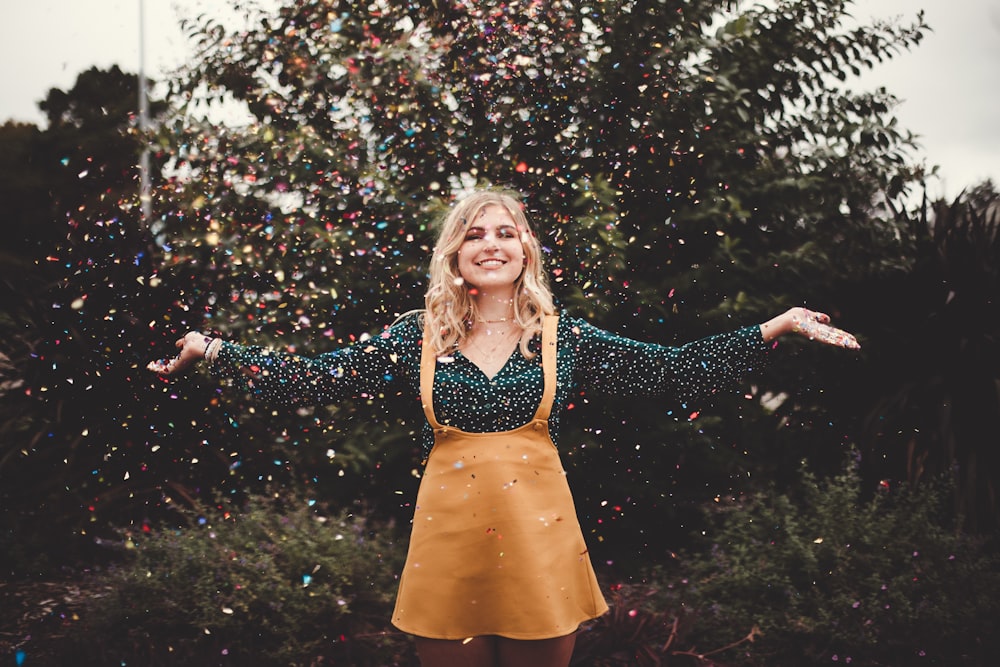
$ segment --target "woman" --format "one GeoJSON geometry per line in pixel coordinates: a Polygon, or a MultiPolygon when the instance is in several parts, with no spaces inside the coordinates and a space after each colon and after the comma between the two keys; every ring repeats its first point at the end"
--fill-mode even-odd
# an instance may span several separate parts
{"type": "Polygon", "coordinates": [[[516,198],[503,192],[479,191],[457,202],[445,220],[433,255],[424,312],[406,314],[380,335],[337,351],[312,358],[234,344],[192,332],[177,342],[180,352],[173,360],[150,363],[149,369],[169,376],[206,357],[214,374],[235,378],[244,389],[270,402],[324,404],[356,396],[373,397],[390,390],[408,392],[421,399],[426,418],[423,437],[427,461],[417,498],[409,549],[392,620],[397,627],[414,635],[424,666],[568,666],[578,625],[607,611],[593,572],[555,445],[563,412],[578,392],[661,395],[683,402],[728,386],[763,361],[770,340],[794,332],[829,344],[858,349],[854,336],[828,325],[829,317],[797,307],[764,323],[674,348],[634,341],[602,331],[579,319],[557,316],[541,261],[541,249],[516,198]]]}

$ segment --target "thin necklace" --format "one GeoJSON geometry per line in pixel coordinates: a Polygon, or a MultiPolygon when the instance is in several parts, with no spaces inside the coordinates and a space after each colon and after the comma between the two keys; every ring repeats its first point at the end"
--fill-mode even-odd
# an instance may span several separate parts
{"type": "Polygon", "coordinates": [[[509,316],[505,316],[495,319],[487,319],[477,316],[476,321],[479,323],[493,324],[500,323],[504,323],[510,321],[514,321],[513,304],[512,302],[507,304],[508,306],[507,310],[512,314],[509,316]]]}
{"type": "MultiPolygon", "coordinates": [[[[519,336],[516,328],[511,328],[501,333],[497,331],[496,338],[496,342],[487,350],[477,342],[476,338],[471,336],[467,339],[472,346],[485,356],[487,362],[492,362],[500,348],[519,336]],[[512,332],[516,336],[511,336],[512,332]]],[[[486,336],[492,336],[493,332],[487,328],[486,336]]]]}

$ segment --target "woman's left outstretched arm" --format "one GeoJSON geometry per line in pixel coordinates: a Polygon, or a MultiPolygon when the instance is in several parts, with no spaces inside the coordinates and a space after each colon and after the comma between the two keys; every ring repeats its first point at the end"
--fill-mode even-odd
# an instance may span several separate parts
{"type": "Polygon", "coordinates": [[[574,380],[580,387],[611,395],[664,395],[684,404],[736,386],[746,373],[764,366],[776,338],[788,334],[797,334],[824,343],[848,349],[860,349],[854,336],[829,324],[830,318],[825,314],[795,307],[759,325],[747,326],[732,332],[713,335],[675,347],[636,341],[598,329],[581,320],[575,321],[572,327],[574,335],[567,340],[575,350],[574,380]]]}

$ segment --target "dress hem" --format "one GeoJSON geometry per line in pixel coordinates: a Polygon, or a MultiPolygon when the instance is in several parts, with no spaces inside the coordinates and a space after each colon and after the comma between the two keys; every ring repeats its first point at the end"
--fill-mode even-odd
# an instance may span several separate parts
{"type": "Polygon", "coordinates": [[[527,633],[496,631],[492,632],[480,631],[468,633],[445,633],[433,634],[405,628],[395,621],[391,621],[392,625],[403,632],[419,638],[446,640],[464,640],[472,637],[493,636],[516,640],[537,640],[554,639],[571,635],[578,631],[581,625],[587,622],[598,619],[609,611],[609,607],[605,606],[603,610],[593,615],[586,614],[579,620],[574,628],[568,632],[560,631],[554,633],[527,633]]]}

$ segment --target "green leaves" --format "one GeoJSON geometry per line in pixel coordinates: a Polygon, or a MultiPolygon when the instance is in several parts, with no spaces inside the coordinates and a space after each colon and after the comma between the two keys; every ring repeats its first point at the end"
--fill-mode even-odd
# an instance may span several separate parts
{"type": "MultiPolygon", "coordinates": [[[[905,238],[889,208],[913,186],[912,137],[895,125],[888,93],[852,94],[834,76],[917,44],[925,28],[919,16],[912,25],[852,26],[843,2],[780,2],[770,6],[707,2],[534,3],[518,13],[496,4],[341,2],[286,3],[272,13],[244,4],[232,24],[205,14],[184,24],[200,54],[167,82],[166,111],[154,139],[153,246],[140,255],[114,219],[119,200],[130,221],[138,214],[127,173],[103,153],[77,185],[94,189],[74,218],[72,271],[109,289],[63,295],[94,341],[87,355],[57,355],[59,368],[79,365],[78,386],[93,386],[90,368],[127,349],[121,384],[130,387],[106,413],[127,412],[94,449],[110,448],[74,474],[72,507],[90,507],[87,496],[126,506],[141,477],[143,498],[155,497],[166,481],[188,490],[223,487],[235,496],[270,482],[314,485],[345,504],[378,488],[385,476],[414,469],[413,417],[361,404],[338,406],[333,415],[276,413],[235,396],[218,397],[212,384],[197,376],[169,385],[137,372],[148,356],[170,354],[174,340],[187,329],[216,330],[229,338],[318,354],[375,331],[421,303],[436,222],[455,196],[476,185],[504,185],[520,190],[538,231],[560,305],[607,328],[650,341],[677,343],[769,317],[777,306],[812,301],[837,312],[848,276],[874,277],[905,268],[905,238]],[[143,286],[130,303],[135,315],[122,326],[116,296],[122,284],[143,286]],[[127,437],[111,436],[122,423],[133,429],[127,437]],[[339,451],[334,462],[314,453],[339,451]],[[212,400],[219,410],[193,409],[212,400]]],[[[657,447],[676,438],[677,424],[624,415],[621,437],[657,447]]],[[[791,391],[802,381],[800,372],[776,365],[764,390],[791,391]]],[[[88,168],[67,125],[68,178],[88,168]]],[[[793,404],[808,412],[827,398],[812,394],[793,404]]],[[[650,469],[670,471],[672,458],[657,452],[650,469]]],[[[699,439],[722,435],[722,427],[703,421],[699,439]]],[[[391,497],[382,509],[404,517],[409,511],[391,497]]],[[[741,469],[741,457],[727,454],[724,469],[741,469]]],[[[70,108],[55,95],[53,112],[70,108]]],[[[129,120],[116,112],[114,132],[129,120]]]]}
{"type": "Polygon", "coordinates": [[[127,532],[121,537],[128,548],[128,562],[88,583],[93,591],[103,590],[103,594],[92,596],[72,637],[82,655],[133,655],[138,644],[149,663],[202,659],[209,655],[258,664],[307,665],[319,660],[345,661],[355,665],[390,664],[413,650],[398,636],[395,642],[386,638],[397,573],[404,555],[387,527],[349,515],[327,512],[309,499],[283,494],[280,502],[255,496],[240,511],[202,505],[181,512],[186,521],[177,526],[146,527],[144,532],[127,532]]]}
{"type": "MultiPolygon", "coordinates": [[[[641,338],[674,344],[770,316],[778,305],[814,300],[836,313],[844,275],[878,275],[888,258],[902,255],[895,220],[879,202],[905,194],[914,179],[908,165],[913,138],[895,127],[889,94],[849,93],[836,76],[916,44],[925,28],[919,17],[912,25],[853,26],[845,3],[816,1],[746,6],[708,2],[627,2],[587,6],[553,2],[512,13],[495,4],[291,3],[232,29],[203,18],[188,25],[206,48],[170,85],[181,109],[195,111],[200,100],[238,100],[253,118],[245,128],[190,120],[173,125],[168,140],[180,176],[161,200],[160,240],[171,247],[164,271],[193,281],[184,306],[232,338],[320,353],[380,327],[420,304],[436,220],[452,198],[470,187],[497,184],[519,189],[542,240],[557,297],[563,306],[607,328],[641,338]]],[[[287,454],[289,478],[310,476],[304,451],[336,448],[339,466],[390,459],[408,469],[398,447],[388,459],[367,444],[376,438],[361,424],[368,407],[346,405],[327,428],[315,429],[309,416],[283,415],[297,448],[287,454]]],[[[238,403],[238,449],[259,448],[268,440],[265,424],[238,403]]],[[[641,440],[653,446],[676,438],[675,425],[645,424],[641,440]]],[[[768,379],[776,393],[801,383],[801,373],[778,366],[768,379]]],[[[367,483],[350,473],[358,485],[339,483],[338,498],[362,492],[367,483]]],[[[621,437],[633,437],[627,415],[621,437]]],[[[654,462],[668,470],[670,456],[654,462]]]]}
{"type": "Polygon", "coordinates": [[[996,613],[994,592],[1000,584],[995,573],[996,555],[987,544],[956,532],[947,508],[948,484],[936,483],[916,488],[885,483],[875,496],[865,493],[855,462],[848,462],[839,475],[823,482],[806,470],[787,493],[773,489],[744,503],[718,506],[715,525],[697,551],[667,568],[683,584],[665,588],[659,604],[668,608],[700,610],[688,640],[704,647],[741,628],[760,627],[761,636],[739,664],[824,664],[849,658],[856,664],[905,664],[928,659],[948,660],[958,652],[975,664],[986,664],[998,648],[984,620],[996,613]]]}

